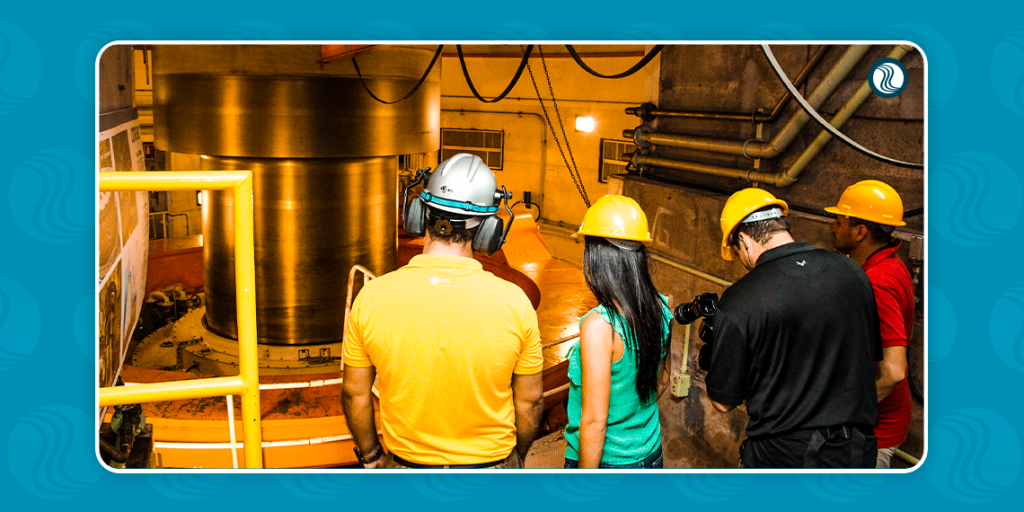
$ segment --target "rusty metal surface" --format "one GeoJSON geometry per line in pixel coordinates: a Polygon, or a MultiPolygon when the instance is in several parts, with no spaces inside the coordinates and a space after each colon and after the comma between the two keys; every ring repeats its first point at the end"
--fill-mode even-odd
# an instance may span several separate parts
{"type": "MultiPolygon", "coordinates": [[[[330,385],[316,387],[280,390],[261,390],[261,417],[265,420],[283,420],[337,416],[343,416],[341,405],[341,385],[330,385]]],[[[215,397],[142,404],[147,416],[178,419],[227,421],[226,397],[215,397]]],[[[156,370],[125,365],[122,376],[126,383],[151,383],[190,380],[206,377],[182,372],[156,370]]],[[[282,375],[260,376],[260,383],[265,384],[314,381],[341,378],[341,372],[311,375],[282,375]]],[[[241,417],[239,400],[234,402],[236,418],[241,417]]]]}
{"type": "MultiPolygon", "coordinates": [[[[166,444],[157,448],[164,467],[231,468],[232,464],[230,450],[222,449],[176,447],[165,443],[226,443],[230,441],[226,397],[211,397],[198,399],[148,403],[142,405],[148,422],[154,425],[154,441],[166,444]]],[[[340,385],[280,390],[264,390],[260,392],[263,442],[276,442],[339,437],[347,437],[349,433],[342,410],[340,385]]],[[[265,468],[334,466],[356,464],[350,439],[327,442],[315,442],[302,445],[263,447],[265,468]]],[[[125,365],[123,372],[124,381],[131,383],[166,382],[197,379],[203,377],[186,373],[148,369],[125,365]]],[[[343,375],[339,372],[319,375],[261,376],[260,383],[265,384],[337,379],[343,375]]],[[[234,400],[234,409],[240,468],[245,466],[241,446],[241,417],[240,400],[234,400]]]]}
{"type": "Polygon", "coordinates": [[[202,235],[194,235],[189,237],[155,240],[150,241],[147,269],[146,294],[179,283],[187,291],[191,293],[202,292],[204,280],[203,276],[202,235]]]}

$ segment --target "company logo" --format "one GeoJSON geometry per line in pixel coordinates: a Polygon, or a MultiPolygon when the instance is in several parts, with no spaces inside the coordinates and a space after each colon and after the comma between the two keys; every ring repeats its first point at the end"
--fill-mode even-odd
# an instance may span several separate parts
{"type": "Polygon", "coordinates": [[[877,95],[884,98],[889,98],[897,96],[905,90],[908,80],[908,74],[906,68],[899,60],[891,58],[883,58],[874,62],[871,67],[868,74],[868,82],[873,92],[877,95]]]}

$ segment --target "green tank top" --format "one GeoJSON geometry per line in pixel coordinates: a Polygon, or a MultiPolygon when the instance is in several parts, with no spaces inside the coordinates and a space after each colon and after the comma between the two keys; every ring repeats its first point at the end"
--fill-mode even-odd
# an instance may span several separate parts
{"type": "MultiPolygon", "coordinates": [[[[600,304],[581,318],[580,323],[590,314],[596,311],[608,322],[624,341],[623,357],[611,364],[611,384],[609,400],[608,422],[602,459],[602,464],[621,465],[637,463],[654,453],[661,441],[657,401],[643,404],[636,393],[636,351],[633,331],[627,327],[619,314],[600,304]]],[[[567,406],[568,423],[565,430],[567,445],[565,458],[579,461],[579,428],[582,409],[581,370],[578,340],[568,354],[569,364],[568,373],[570,384],[567,406]]],[[[671,314],[667,306],[667,297],[661,295],[666,337],[662,341],[662,357],[666,352],[671,314]]]]}

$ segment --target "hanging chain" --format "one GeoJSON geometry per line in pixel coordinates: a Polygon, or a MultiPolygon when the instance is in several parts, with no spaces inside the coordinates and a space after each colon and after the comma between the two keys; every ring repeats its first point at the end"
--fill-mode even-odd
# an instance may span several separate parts
{"type": "MultiPolygon", "coordinates": [[[[578,170],[575,170],[575,163],[574,158],[571,166],[562,148],[561,143],[551,121],[531,68],[527,63],[527,70],[536,93],[545,119],[555,141],[557,147],[579,193],[588,209],[591,205],[588,196],[582,183],[582,179],[579,175],[578,170]]],[[[542,51],[540,51],[544,68],[556,113],[559,117],[559,124],[562,125],[560,116],[554,98],[553,90],[544,60],[542,51]]],[[[571,149],[566,137],[566,146],[572,159],[571,149]]],[[[564,138],[565,136],[564,125],[561,130],[564,138]]],[[[536,47],[540,50],[540,44],[536,47]]]]}
{"type": "MultiPolygon", "coordinates": [[[[582,186],[582,179],[579,175],[579,171],[574,159],[564,127],[553,89],[553,87],[542,50],[540,52],[543,68],[548,85],[559,126],[561,130],[563,138],[566,143],[566,150],[569,154],[569,158],[572,163],[572,169],[576,174],[580,181],[580,186],[582,186]]],[[[589,201],[584,190],[581,191],[589,208],[589,201]]],[[[540,44],[537,48],[540,49],[540,44]]]]}

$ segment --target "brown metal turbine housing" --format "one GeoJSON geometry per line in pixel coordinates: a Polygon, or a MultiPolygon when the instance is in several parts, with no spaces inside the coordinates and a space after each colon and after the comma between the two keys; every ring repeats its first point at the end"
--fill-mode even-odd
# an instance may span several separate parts
{"type": "MultiPolygon", "coordinates": [[[[357,263],[379,275],[395,269],[397,224],[397,155],[430,152],[439,146],[440,104],[440,66],[436,66],[410,97],[393,105],[374,100],[366,89],[383,99],[399,99],[415,87],[430,63],[436,47],[392,46],[376,48],[358,56],[362,79],[357,75],[351,59],[320,65],[320,45],[160,45],[153,53],[155,146],[162,150],[200,155],[202,170],[253,170],[253,183],[258,342],[273,345],[320,345],[342,341],[347,273],[357,263]]],[[[237,338],[232,211],[231,195],[206,190],[203,204],[204,270],[208,329],[222,336],[237,338]]]]}

